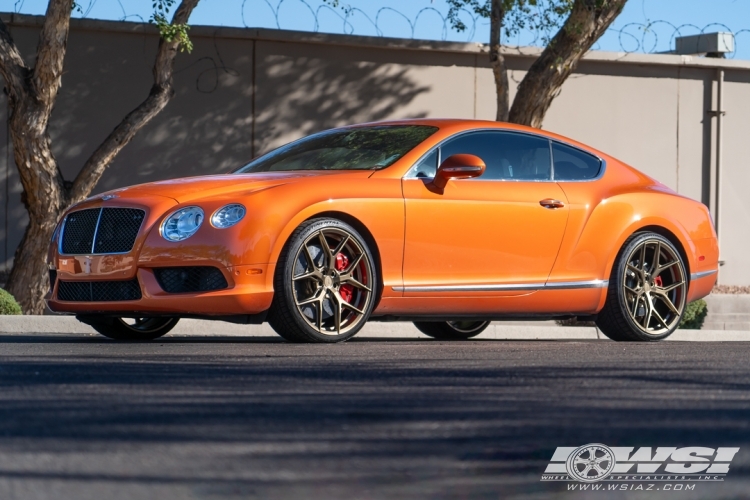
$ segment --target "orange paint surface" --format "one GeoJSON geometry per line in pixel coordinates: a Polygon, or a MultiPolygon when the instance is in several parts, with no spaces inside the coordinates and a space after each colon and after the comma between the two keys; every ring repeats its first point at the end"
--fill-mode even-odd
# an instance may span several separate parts
{"type": "MultiPolygon", "coordinates": [[[[628,237],[640,230],[655,230],[670,238],[684,255],[688,275],[718,270],[718,247],[707,209],[610,156],[579,143],[545,131],[503,123],[462,120],[411,120],[386,123],[438,126],[438,131],[391,166],[377,171],[301,171],[203,176],[152,183],[112,191],[118,197],[104,201],[98,195],[68,210],[103,207],[132,207],[147,211],[132,251],[118,255],[60,255],[58,229],[50,245],[49,262],[57,270],[57,282],[138,279],[143,297],[137,301],[111,302],[70,302],[57,299],[57,285],[47,297],[50,308],[58,312],[123,314],[137,312],[182,315],[222,315],[263,313],[270,307],[274,292],[273,282],[277,259],[293,230],[306,220],[318,217],[340,218],[356,227],[367,239],[378,266],[381,289],[374,315],[496,314],[502,315],[593,314],[603,307],[606,288],[544,290],[544,284],[608,280],[620,248],[628,237]],[[511,130],[551,138],[599,156],[607,165],[603,175],[594,181],[514,181],[466,179],[448,181],[442,193],[430,188],[428,180],[404,177],[424,154],[452,135],[475,129],[511,130]],[[208,220],[214,211],[230,203],[240,203],[248,209],[243,221],[227,229],[217,229],[206,220],[193,236],[180,242],[165,241],[159,230],[162,221],[174,211],[187,206],[201,206],[208,220]],[[185,294],[166,293],[159,285],[152,269],[175,266],[211,266],[220,269],[230,286],[223,290],[185,294]],[[531,289],[476,290],[477,286],[528,285],[531,289]],[[559,201],[559,206],[542,206],[544,200],[559,201]]],[[[711,274],[691,281],[688,300],[694,300],[709,293],[717,275],[711,274]]]]}

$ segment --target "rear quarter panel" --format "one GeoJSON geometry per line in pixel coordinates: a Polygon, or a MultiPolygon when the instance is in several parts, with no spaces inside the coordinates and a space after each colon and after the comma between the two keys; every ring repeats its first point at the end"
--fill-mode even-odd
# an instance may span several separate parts
{"type": "MultiPolygon", "coordinates": [[[[718,256],[715,235],[706,206],[677,194],[645,175],[612,159],[607,157],[607,171],[601,180],[586,182],[559,182],[566,195],[570,210],[567,229],[557,260],[550,276],[550,281],[564,281],[608,279],[619,251],[630,236],[638,231],[651,227],[658,227],[668,231],[679,244],[685,255],[688,274],[718,268],[718,256]]],[[[607,290],[602,291],[601,307],[607,290]]]]}

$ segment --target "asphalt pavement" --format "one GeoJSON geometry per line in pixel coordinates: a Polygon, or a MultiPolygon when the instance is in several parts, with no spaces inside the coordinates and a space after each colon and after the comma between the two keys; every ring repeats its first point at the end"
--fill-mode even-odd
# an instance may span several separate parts
{"type": "Polygon", "coordinates": [[[193,499],[257,498],[268,499],[423,499],[682,498],[747,498],[750,491],[750,342],[665,342],[653,344],[625,344],[596,340],[440,342],[426,339],[365,338],[336,345],[299,345],[284,343],[277,337],[167,337],[151,343],[118,343],[101,337],[72,334],[0,334],[0,499],[193,499]],[[567,491],[567,483],[539,481],[556,447],[600,443],[610,446],[741,447],[724,482],[698,483],[694,491],[649,491],[591,492],[567,491]]]}

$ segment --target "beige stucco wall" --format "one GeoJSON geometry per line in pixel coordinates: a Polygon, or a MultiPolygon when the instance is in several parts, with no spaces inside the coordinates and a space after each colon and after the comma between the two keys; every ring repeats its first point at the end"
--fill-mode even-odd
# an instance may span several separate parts
{"type": "MultiPolygon", "coordinates": [[[[102,178],[97,191],[164,178],[227,171],[261,152],[311,132],[347,123],[407,117],[495,118],[494,80],[483,49],[479,45],[308,34],[282,31],[193,27],[194,53],[180,55],[176,67],[176,96],[169,106],[126,148],[102,178]]],[[[743,163],[748,149],[747,126],[750,115],[750,63],[657,55],[630,55],[592,52],[569,80],[547,114],[545,128],[574,138],[612,154],[692,198],[711,204],[715,120],[706,112],[714,107],[716,65],[725,68],[724,187],[722,202],[722,283],[750,285],[750,261],[744,257],[750,243],[750,199],[744,192],[750,185],[750,171],[743,163]]],[[[54,152],[67,179],[72,179],[81,165],[124,115],[146,97],[151,85],[151,70],[157,39],[150,28],[128,23],[73,22],[63,84],[50,127],[54,152]]],[[[8,269],[26,223],[18,179],[8,139],[5,96],[0,97],[0,269],[8,269]]],[[[30,64],[36,47],[39,18],[2,16],[30,64]]],[[[512,96],[537,50],[527,49],[508,54],[512,96]]]]}

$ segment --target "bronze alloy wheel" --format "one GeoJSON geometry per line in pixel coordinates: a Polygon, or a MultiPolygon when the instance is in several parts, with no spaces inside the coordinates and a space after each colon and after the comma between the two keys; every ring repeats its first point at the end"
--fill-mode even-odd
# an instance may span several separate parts
{"type": "Polygon", "coordinates": [[[605,305],[596,320],[597,325],[605,335],[614,340],[621,341],[649,341],[660,340],[670,335],[679,325],[685,309],[688,290],[688,282],[686,268],[681,254],[669,240],[658,234],[648,232],[635,234],[625,244],[612,271],[605,305]]]}
{"type": "Polygon", "coordinates": [[[647,335],[660,335],[673,329],[680,321],[685,304],[687,291],[687,283],[684,268],[678,254],[659,239],[646,239],[631,251],[628,257],[622,284],[628,311],[632,320],[647,335]]]}
{"type": "Polygon", "coordinates": [[[356,327],[364,318],[372,297],[370,270],[372,266],[362,247],[356,239],[345,230],[337,228],[324,228],[307,237],[297,252],[295,270],[292,280],[296,307],[304,319],[321,334],[330,335],[342,335],[356,327]]]}
{"type": "Polygon", "coordinates": [[[275,331],[288,340],[296,342],[318,342],[327,343],[344,341],[356,334],[366,323],[373,309],[377,294],[378,284],[374,259],[365,241],[356,229],[341,221],[327,218],[310,220],[304,223],[292,234],[279,259],[274,281],[274,301],[269,312],[268,321],[275,331]]]}

